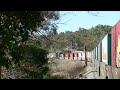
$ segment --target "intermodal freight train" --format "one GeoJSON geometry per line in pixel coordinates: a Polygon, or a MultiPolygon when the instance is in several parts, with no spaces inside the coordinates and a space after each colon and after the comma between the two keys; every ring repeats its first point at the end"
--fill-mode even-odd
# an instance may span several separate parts
{"type": "Polygon", "coordinates": [[[120,19],[113,27],[111,30],[111,32],[107,34],[91,52],[91,58],[93,59],[90,59],[94,62],[96,61],[94,60],[99,60],[99,61],[104,63],[113,67],[120,67],[120,19]]]}

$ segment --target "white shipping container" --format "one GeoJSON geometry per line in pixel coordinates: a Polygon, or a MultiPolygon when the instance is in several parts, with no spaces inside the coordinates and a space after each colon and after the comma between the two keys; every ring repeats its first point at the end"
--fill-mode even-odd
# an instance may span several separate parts
{"type": "Polygon", "coordinates": [[[90,52],[87,52],[87,60],[90,61],[90,52]]]}
{"type": "Polygon", "coordinates": [[[94,50],[92,50],[92,62],[94,65],[94,50]]]}
{"type": "Polygon", "coordinates": [[[85,60],[85,58],[86,57],[82,56],[82,60],[85,60]]]}
{"type": "Polygon", "coordinates": [[[81,60],[82,59],[81,54],[82,53],[78,53],[78,60],[81,60]]]}
{"type": "Polygon", "coordinates": [[[60,54],[60,59],[64,59],[64,55],[62,54],[60,54]]]}
{"type": "Polygon", "coordinates": [[[78,60],[78,57],[74,57],[74,60],[78,60]]]}
{"type": "Polygon", "coordinates": [[[83,51],[82,56],[82,60],[85,60],[85,53],[83,51]]]}

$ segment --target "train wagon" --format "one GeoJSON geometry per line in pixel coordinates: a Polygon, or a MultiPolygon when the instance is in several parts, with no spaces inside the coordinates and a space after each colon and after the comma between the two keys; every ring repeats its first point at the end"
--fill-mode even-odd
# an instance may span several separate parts
{"type": "Polygon", "coordinates": [[[82,60],[82,53],[78,53],[78,60],[82,60]]]}
{"type": "Polygon", "coordinates": [[[86,52],[87,60],[90,61],[91,61],[91,52],[86,52]]]}
{"type": "Polygon", "coordinates": [[[95,59],[98,60],[98,45],[95,49],[96,51],[96,55],[95,59]]]}
{"type": "Polygon", "coordinates": [[[97,69],[97,65],[98,55],[98,46],[96,46],[95,51],[95,59],[94,63],[95,65],[95,69],[97,69]]]}
{"type": "Polygon", "coordinates": [[[85,61],[85,53],[84,51],[81,55],[83,56],[81,56],[83,61],[84,59],[85,61]]]}
{"type": "Polygon", "coordinates": [[[65,59],[69,59],[69,53],[66,53],[65,55],[65,59]]]}
{"type": "Polygon", "coordinates": [[[102,59],[102,43],[101,41],[98,45],[98,59],[101,63],[102,59]]]}
{"type": "Polygon", "coordinates": [[[93,52],[93,58],[95,61],[96,55],[96,51],[94,47],[93,52]]]}
{"type": "Polygon", "coordinates": [[[113,29],[112,27],[111,35],[112,33],[111,38],[112,42],[111,40],[112,43],[111,44],[112,54],[111,52],[112,60],[112,66],[115,67],[120,67],[120,20],[115,24],[117,25],[114,25],[113,29]]]}
{"type": "Polygon", "coordinates": [[[103,62],[108,65],[111,65],[111,34],[109,32],[102,40],[102,62],[103,62]]]}
{"type": "Polygon", "coordinates": [[[74,57],[74,53],[70,53],[70,59],[72,59],[73,61],[74,57]]]}
{"type": "Polygon", "coordinates": [[[64,54],[62,52],[60,55],[60,59],[64,59],[64,54]]]}
{"type": "Polygon", "coordinates": [[[94,56],[94,50],[92,50],[91,53],[91,60],[93,64],[94,56]]]}
{"type": "Polygon", "coordinates": [[[93,54],[92,58],[93,56],[92,60],[92,63],[95,65],[96,53],[96,48],[94,48],[93,51],[92,56],[93,54]]]}
{"type": "Polygon", "coordinates": [[[78,60],[78,53],[74,53],[74,60],[78,60]]]}

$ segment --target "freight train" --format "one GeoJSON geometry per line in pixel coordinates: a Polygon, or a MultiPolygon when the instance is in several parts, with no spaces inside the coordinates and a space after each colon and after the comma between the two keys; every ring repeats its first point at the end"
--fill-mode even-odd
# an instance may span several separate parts
{"type": "MultiPolygon", "coordinates": [[[[71,51],[73,52],[62,54],[62,53],[58,56],[60,56],[60,59],[65,59],[78,60],[85,60],[85,52],[83,51],[71,51]]],[[[88,60],[89,62],[91,59],[91,52],[87,52],[86,50],[86,57],[88,60]]]]}
{"type": "Polygon", "coordinates": [[[113,27],[111,30],[112,31],[108,33],[99,43],[91,52],[91,59],[94,64],[96,60],[97,60],[113,67],[118,67],[119,69],[120,65],[120,19],[113,27]]]}

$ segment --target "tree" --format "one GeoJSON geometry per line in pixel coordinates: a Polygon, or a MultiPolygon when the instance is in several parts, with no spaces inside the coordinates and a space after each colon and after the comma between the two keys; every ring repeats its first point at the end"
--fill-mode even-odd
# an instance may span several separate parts
{"type": "Polygon", "coordinates": [[[71,47],[71,43],[73,47],[72,48],[79,50],[84,50],[84,46],[86,46],[87,50],[89,51],[93,49],[102,39],[105,35],[111,31],[112,26],[106,25],[98,25],[94,27],[92,27],[89,29],[79,28],[78,31],[73,32],[69,31],[64,32],[66,33],[61,33],[55,36],[55,37],[57,41],[56,45],[55,43],[54,45],[58,48],[63,49],[67,47],[65,46],[71,47]]]}
{"type": "Polygon", "coordinates": [[[42,49],[37,41],[37,40],[35,41],[30,41],[26,44],[25,48],[26,46],[25,50],[23,58],[24,56],[24,58],[22,62],[20,63],[21,65],[21,70],[25,72],[30,79],[31,76],[31,79],[37,79],[35,78],[42,79],[43,79],[44,75],[46,74],[49,69],[47,65],[48,61],[47,55],[48,53],[49,52],[44,49],[42,49]],[[33,45],[29,43],[31,43],[36,43],[33,45]]]}
{"type": "Polygon", "coordinates": [[[44,31],[48,32],[52,30],[54,31],[56,27],[55,28],[55,24],[52,24],[52,21],[60,19],[59,18],[59,12],[53,11],[11,11],[2,11],[4,12],[0,12],[0,66],[4,66],[8,68],[8,67],[12,65],[12,63],[16,64],[17,63],[21,60],[22,60],[23,55],[24,51],[23,49],[25,48],[24,44],[28,39],[29,37],[35,33],[40,32],[44,32],[44,31]]]}
{"type": "Polygon", "coordinates": [[[32,37],[30,37],[27,41],[25,45],[24,52],[23,60],[13,66],[6,70],[6,68],[3,68],[2,73],[4,73],[4,75],[2,75],[3,80],[4,78],[9,79],[7,78],[16,79],[43,79],[45,75],[49,72],[48,63],[48,59],[47,57],[48,51],[42,48],[41,47],[41,43],[40,45],[39,39],[34,39],[34,41],[32,37]]]}

